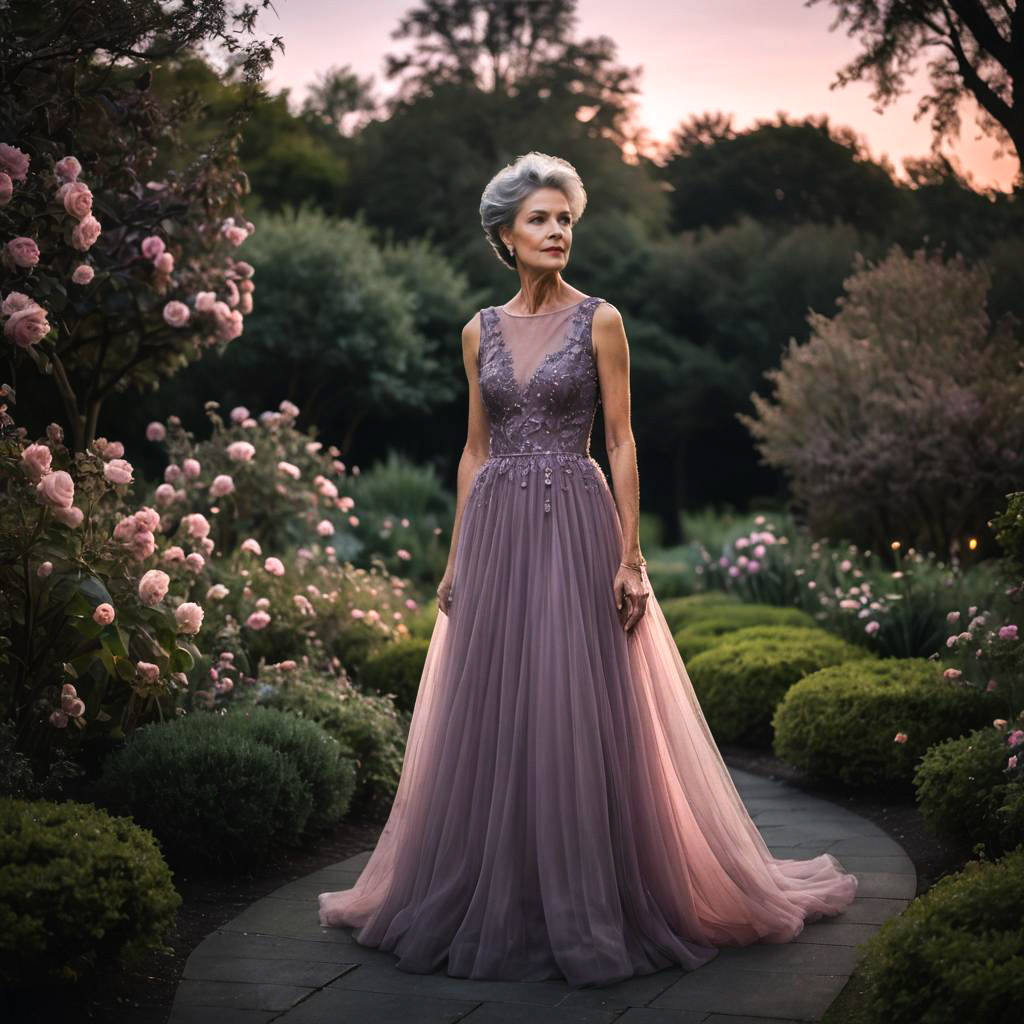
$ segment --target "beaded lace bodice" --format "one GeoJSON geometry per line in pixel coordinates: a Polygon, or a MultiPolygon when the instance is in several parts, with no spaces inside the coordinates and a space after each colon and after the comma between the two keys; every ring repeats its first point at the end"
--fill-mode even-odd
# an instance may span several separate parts
{"type": "Polygon", "coordinates": [[[588,487],[604,475],[589,453],[590,436],[599,398],[599,380],[592,347],[592,317],[602,298],[590,295],[571,308],[564,334],[527,375],[517,378],[514,326],[496,306],[482,309],[479,354],[479,384],[490,427],[489,458],[473,483],[475,491],[494,473],[518,472],[522,487],[527,485],[527,475],[541,469],[545,484],[551,486],[553,472],[570,473],[580,469],[588,487]]]}

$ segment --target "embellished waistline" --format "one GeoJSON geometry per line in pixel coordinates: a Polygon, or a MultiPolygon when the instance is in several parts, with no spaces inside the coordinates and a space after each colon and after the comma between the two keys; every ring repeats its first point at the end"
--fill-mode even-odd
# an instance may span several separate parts
{"type": "Polygon", "coordinates": [[[488,456],[488,460],[518,456],[525,456],[554,454],[571,455],[587,459],[591,458],[589,453],[575,450],[526,450],[528,451],[510,452],[501,452],[492,454],[488,456]]]}

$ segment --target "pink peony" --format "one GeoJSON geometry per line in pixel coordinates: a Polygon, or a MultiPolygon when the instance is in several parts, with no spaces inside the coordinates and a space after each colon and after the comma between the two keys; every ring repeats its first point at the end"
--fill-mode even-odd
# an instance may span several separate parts
{"type": "Polygon", "coordinates": [[[140,678],[147,683],[152,683],[157,681],[160,675],[160,668],[156,664],[143,661],[140,661],[135,664],[140,678]]]}
{"type": "Polygon", "coordinates": [[[148,607],[152,607],[162,601],[166,595],[170,584],[170,577],[161,570],[153,569],[146,572],[139,582],[138,591],[141,602],[148,607]]]}
{"type": "Polygon", "coordinates": [[[165,321],[169,326],[177,328],[183,327],[188,323],[190,316],[190,311],[188,306],[184,303],[178,300],[171,300],[164,306],[163,313],[163,317],[165,321]]]}
{"type": "Polygon", "coordinates": [[[53,508],[51,513],[56,520],[65,526],[73,529],[79,527],[84,519],[84,512],[78,507],[73,505],[67,508],[59,507],[53,508]]]}
{"type": "Polygon", "coordinates": [[[187,479],[195,479],[199,477],[201,473],[201,465],[199,461],[193,458],[186,458],[183,463],[184,474],[187,479]]]}
{"type": "Polygon", "coordinates": [[[71,245],[80,251],[87,251],[97,240],[102,231],[101,223],[91,214],[81,219],[72,232],[71,245]]]}
{"type": "Polygon", "coordinates": [[[122,458],[113,458],[104,465],[104,476],[107,480],[116,485],[124,485],[132,482],[133,466],[122,458]]]}
{"type": "Polygon", "coordinates": [[[264,567],[267,572],[275,576],[283,576],[285,573],[285,567],[279,558],[271,556],[266,559],[264,563],[264,567]]]}
{"type": "Polygon", "coordinates": [[[250,537],[243,541],[240,546],[241,551],[253,554],[257,556],[261,554],[261,547],[258,541],[254,538],[250,537]]]}
{"type": "Polygon", "coordinates": [[[184,602],[175,609],[175,617],[179,632],[193,635],[199,632],[203,621],[204,612],[201,606],[194,602],[184,602]]]}
{"type": "Polygon", "coordinates": [[[146,428],[145,435],[147,440],[153,442],[162,442],[166,437],[166,428],[163,423],[156,421],[151,421],[146,428]]]}
{"type": "Polygon", "coordinates": [[[22,467],[28,477],[36,483],[51,471],[52,453],[48,446],[40,444],[31,444],[23,450],[21,455],[22,467]]]}
{"type": "Polygon", "coordinates": [[[30,302],[9,314],[8,318],[4,326],[4,336],[19,347],[26,349],[44,339],[51,329],[45,309],[34,302],[30,302]]]}
{"type": "Polygon", "coordinates": [[[209,491],[210,496],[214,498],[219,498],[231,493],[235,490],[234,482],[231,476],[224,474],[220,474],[213,479],[209,491]]]}
{"type": "Polygon", "coordinates": [[[256,630],[261,630],[267,626],[271,621],[271,616],[266,612],[262,610],[258,610],[251,613],[246,620],[245,625],[250,628],[256,630]]]}
{"type": "Polygon", "coordinates": [[[228,457],[234,461],[248,461],[252,459],[255,454],[256,449],[250,442],[244,441],[236,441],[228,445],[226,450],[228,457]]]}
{"type": "Polygon", "coordinates": [[[71,507],[74,499],[74,483],[70,475],[66,471],[58,470],[42,477],[37,486],[37,496],[43,503],[53,507],[66,509],[71,507]]]}
{"type": "Polygon", "coordinates": [[[104,626],[109,625],[115,620],[115,610],[111,604],[105,602],[97,606],[94,611],[92,617],[95,622],[104,626]]]}
{"type": "Polygon", "coordinates": [[[67,155],[55,163],[54,168],[55,174],[65,182],[74,182],[82,172],[82,166],[78,159],[71,155],[67,155]]]}
{"type": "Polygon", "coordinates": [[[8,241],[6,247],[8,253],[16,266],[24,268],[33,268],[39,263],[40,251],[34,239],[24,236],[18,236],[8,241]]]}
{"type": "Polygon", "coordinates": [[[74,181],[68,185],[62,196],[65,211],[79,220],[91,214],[93,202],[93,195],[88,185],[83,182],[74,181]]]}

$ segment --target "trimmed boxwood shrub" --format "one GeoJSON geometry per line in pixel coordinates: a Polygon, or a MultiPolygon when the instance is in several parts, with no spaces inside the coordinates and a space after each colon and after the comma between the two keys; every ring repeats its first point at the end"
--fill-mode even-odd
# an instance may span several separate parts
{"type": "Polygon", "coordinates": [[[375,819],[385,817],[391,806],[401,773],[410,716],[397,710],[391,698],[362,693],[354,687],[336,690],[297,680],[269,688],[259,700],[267,705],[316,722],[338,741],[345,755],[354,759],[356,768],[356,783],[349,814],[375,819]]]}
{"type": "Polygon", "coordinates": [[[743,605],[742,599],[733,594],[728,594],[722,591],[707,591],[700,593],[659,601],[663,614],[669,627],[673,632],[710,610],[722,607],[733,607],[743,605]]]}
{"type": "Polygon", "coordinates": [[[315,816],[316,799],[331,782],[344,789],[351,770],[339,764],[343,752],[336,746],[333,772],[315,788],[304,775],[316,762],[316,754],[301,758],[295,752],[296,740],[314,746],[334,741],[308,726],[304,739],[284,714],[260,709],[268,718],[195,713],[175,720],[147,725],[133,733],[126,745],[108,758],[96,789],[96,800],[118,812],[130,814],[136,821],[153,831],[171,862],[210,872],[237,871],[240,865],[255,866],[281,848],[306,836],[309,823],[329,813],[325,804],[315,816]]]}
{"type": "Polygon", "coordinates": [[[674,631],[674,639],[684,660],[712,647],[723,637],[741,630],[757,626],[776,627],[799,627],[822,631],[810,615],[800,609],[761,604],[740,603],[735,606],[723,605],[711,607],[692,617],[678,629],[674,631]]]}
{"type": "Polygon", "coordinates": [[[13,988],[49,982],[74,982],[101,961],[110,960],[131,966],[150,948],[168,952],[162,937],[174,924],[181,900],[153,835],[126,817],[115,817],[89,804],[0,798],[0,984],[13,988]]]}
{"type": "Polygon", "coordinates": [[[394,694],[395,707],[410,713],[414,707],[429,646],[429,639],[406,639],[384,647],[366,661],[361,668],[358,681],[361,689],[377,694],[394,694]]]}
{"type": "Polygon", "coordinates": [[[1020,978],[1024,975],[1024,928],[1020,919],[1024,900],[1024,847],[995,862],[970,860],[961,871],[945,877],[908,905],[901,915],[887,920],[878,932],[859,947],[858,960],[862,991],[858,1020],[868,1024],[964,1024],[969,1021],[1002,1024],[1018,1019],[1020,978]]]}
{"type": "Polygon", "coordinates": [[[1018,781],[1009,781],[1005,772],[1010,749],[1006,741],[1007,733],[990,725],[973,731],[966,735],[934,744],[926,750],[913,776],[916,798],[923,817],[936,832],[965,845],[983,842],[988,853],[993,856],[1024,842],[1024,785],[1018,781]]]}
{"type": "Polygon", "coordinates": [[[771,719],[776,706],[791,685],[824,666],[873,656],[866,649],[853,645],[823,629],[794,626],[779,626],[738,631],[723,639],[713,647],[684,661],[704,714],[717,741],[767,746],[772,740],[771,719]]]}
{"type": "Polygon", "coordinates": [[[774,752],[779,757],[813,775],[854,785],[910,784],[916,762],[931,745],[992,720],[1001,706],[994,695],[951,683],[943,677],[942,665],[924,658],[894,659],[861,660],[823,669],[796,683],[780,702],[772,722],[775,731],[774,752]],[[907,743],[893,742],[898,731],[907,733],[907,743]]]}

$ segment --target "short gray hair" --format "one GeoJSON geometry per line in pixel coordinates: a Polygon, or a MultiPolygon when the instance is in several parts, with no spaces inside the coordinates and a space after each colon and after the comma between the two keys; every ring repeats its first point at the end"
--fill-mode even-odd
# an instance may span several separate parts
{"type": "Polygon", "coordinates": [[[515,269],[515,258],[509,254],[499,232],[502,225],[511,227],[523,201],[538,188],[550,187],[561,190],[568,201],[573,225],[582,217],[588,198],[580,177],[575,168],[564,159],[535,151],[531,151],[519,157],[496,174],[483,190],[480,206],[481,222],[488,241],[501,261],[510,268],[515,269]]]}

